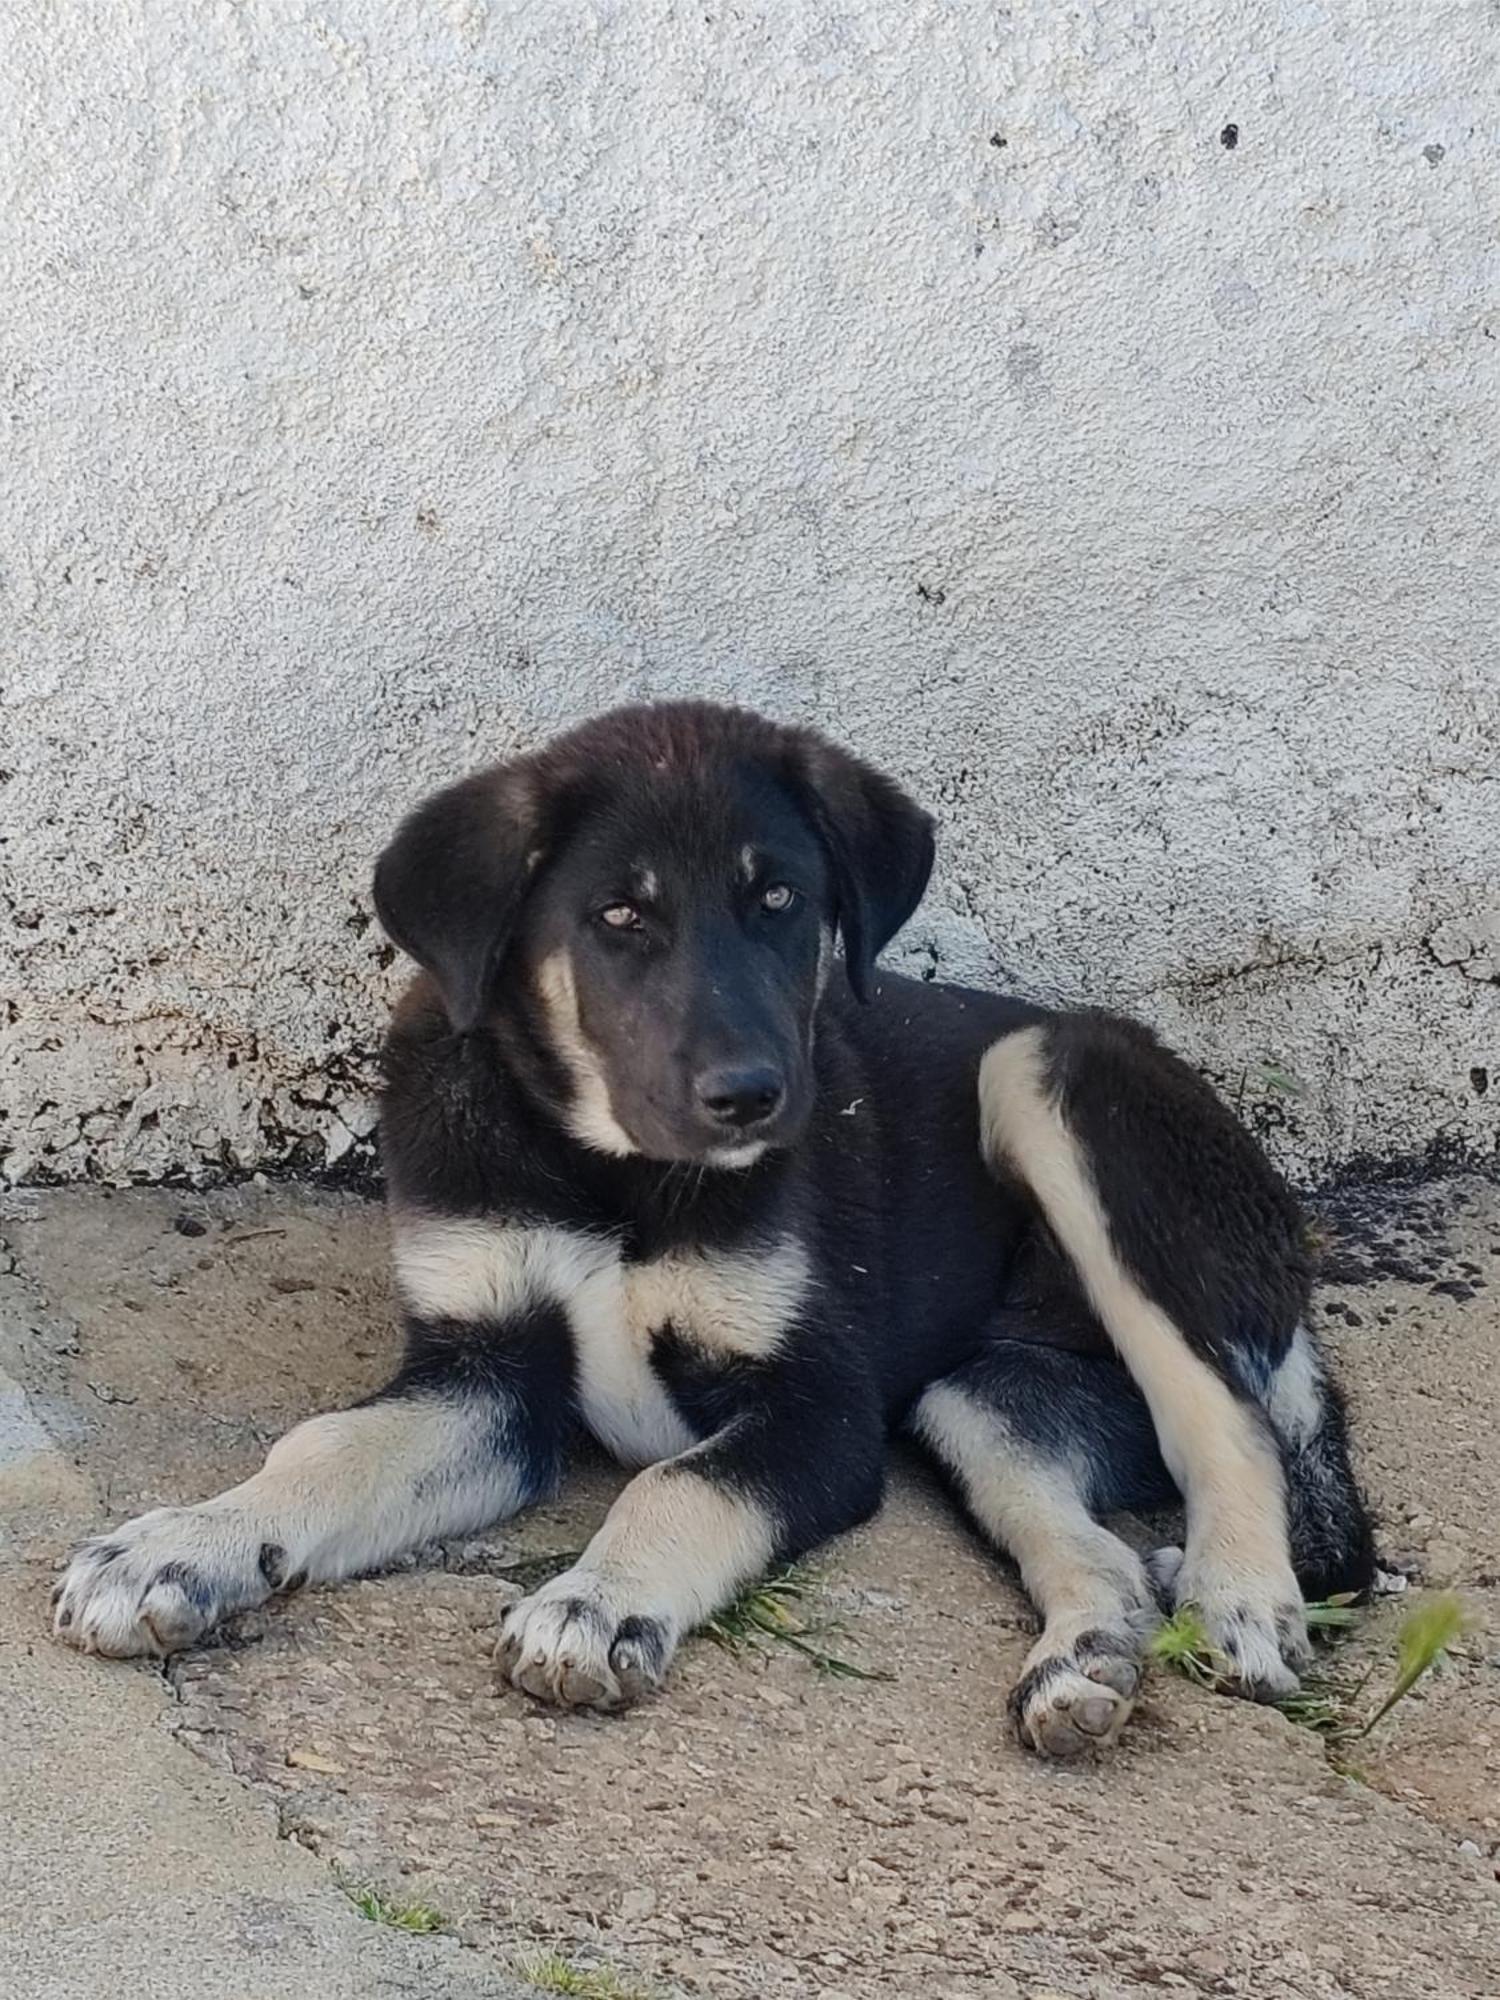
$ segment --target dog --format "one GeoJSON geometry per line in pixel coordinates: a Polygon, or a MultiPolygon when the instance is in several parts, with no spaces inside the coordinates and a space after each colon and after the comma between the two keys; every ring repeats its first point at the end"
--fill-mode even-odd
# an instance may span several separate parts
{"type": "Polygon", "coordinates": [[[658,1688],[678,1643],[756,1576],[868,1518],[880,1504],[889,1436],[902,1428],[931,1455],[982,1534],[1017,1566],[1041,1627],[1009,1703],[1021,1743],[1053,1757],[1110,1747],[1128,1720],[1161,1604],[1193,1604],[1233,1690],[1266,1701],[1291,1693],[1308,1650],[1303,1598],[1367,1589],[1374,1574],[1371,1528],[1350,1466],[1343,1403],[1309,1325],[1310,1243],[1295,1201],[1250,1137],[1198,1076],[1131,1020],[880,973],[876,959],[922,899],[934,859],[933,821],[892,781],[815,733],[706,703],[626,707],[439,793],[406,818],[376,866],[374,901],[384,929],[422,968],[396,1009],[385,1048],[382,1147],[406,1355],[392,1382],[360,1405],[301,1423],[242,1485],[200,1505],[158,1509],[83,1546],[57,1588],[55,1629],[68,1644],[107,1655],[168,1654],[277,1592],[376,1569],[421,1544],[482,1529],[556,1489],[575,1423],[635,1472],[577,1564],[505,1611],[496,1660],[514,1686],[554,1704],[613,1709],[658,1688]],[[1100,1517],[1180,1499],[1186,1546],[1142,1559],[1100,1517]]]}

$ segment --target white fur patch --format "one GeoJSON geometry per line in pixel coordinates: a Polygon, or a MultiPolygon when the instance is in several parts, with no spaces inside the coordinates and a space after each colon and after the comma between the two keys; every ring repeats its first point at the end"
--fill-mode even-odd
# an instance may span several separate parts
{"type": "Polygon", "coordinates": [[[553,1303],[566,1314],[575,1342],[578,1410],[591,1431],[621,1462],[643,1465],[682,1452],[694,1437],[650,1364],[652,1337],[667,1325],[711,1353],[763,1358],[774,1352],[804,1301],[810,1281],[806,1252],[794,1241],[729,1253],[684,1252],[642,1264],[625,1265],[611,1240],[550,1228],[399,1213],[392,1217],[397,1288],[409,1309],[423,1316],[468,1322],[497,1321],[539,1304],[553,1303]]]}
{"type": "Polygon", "coordinates": [[[1305,1444],[1318,1430],[1323,1414],[1322,1368],[1313,1340],[1305,1327],[1299,1327],[1281,1363],[1273,1375],[1265,1406],[1273,1426],[1284,1439],[1295,1444],[1305,1444]]]}
{"type": "Polygon", "coordinates": [[[800,1244],[789,1239],[773,1247],[731,1253],[683,1252],[626,1269],[625,1282],[627,1312],[631,1338],[649,1343],[652,1334],[670,1322],[679,1335],[711,1351],[763,1360],[775,1352],[806,1298],[810,1281],[808,1257],[800,1244]]]}
{"type": "Polygon", "coordinates": [[[409,1309],[421,1315],[467,1322],[496,1321],[539,1305],[553,1304],[566,1315],[575,1343],[577,1401],[582,1418],[603,1445],[626,1464],[648,1464],[689,1447],[694,1438],[649,1363],[649,1341],[634,1329],[627,1303],[626,1272],[614,1241],[581,1233],[468,1218],[435,1218],[402,1213],[393,1216],[394,1260],[398,1290],[409,1309]]]}
{"type": "Polygon", "coordinates": [[[399,1213],[393,1215],[393,1261],[398,1292],[409,1309],[420,1316],[470,1322],[502,1319],[540,1303],[564,1304],[586,1283],[616,1266],[619,1257],[612,1241],[563,1230],[492,1222],[481,1218],[435,1218],[399,1213]]]}
{"type": "Polygon", "coordinates": [[[648,1468],[626,1487],[587,1548],[578,1567],[610,1577],[640,1612],[663,1618],[680,1634],[702,1622],[743,1582],[761,1573],[772,1556],[775,1539],[773,1525],[761,1505],[690,1469],[687,1464],[648,1468]]]}
{"type": "Polygon", "coordinates": [[[565,1303],[576,1342],[576,1390],[580,1413],[591,1432],[613,1456],[626,1465],[648,1465],[681,1452],[694,1443],[694,1435],[650,1364],[649,1330],[634,1326],[629,1311],[625,1268],[616,1257],[610,1269],[577,1290],[565,1303]]]}

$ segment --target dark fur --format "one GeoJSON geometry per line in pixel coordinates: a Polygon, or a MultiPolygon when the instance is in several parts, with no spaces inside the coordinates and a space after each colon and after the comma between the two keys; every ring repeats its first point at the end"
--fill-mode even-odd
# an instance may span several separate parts
{"type": "MultiPolygon", "coordinates": [[[[419,809],[382,859],[376,883],[381,921],[428,969],[402,1004],[385,1053],[384,1159],[394,1202],[436,1216],[496,1217],[612,1236],[636,1262],[685,1245],[725,1251],[790,1235],[807,1247],[815,1277],[804,1314],[771,1360],[717,1360],[662,1328],[651,1359],[676,1406],[705,1446],[696,1467],[759,1500],[776,1524],[778,1553],[788,1557],[867,1516],[880,1500],[887,1435],[934,1380],[957,1378],[1042,1454],[1088,1462],[1088,1502],[1098,1510],[1161,1502],[1172,1493],[1144,1405],[1023,1194],[998,1183],[980,1157],[975,1076],[986,1048],[1018,1027],[1048,1026],[1052,1086],[1087,1154],[1120,1259],[1240,1397],[1258,1404],[1308,1306],[1310,1269],[1297,1206],[1253,1143],[1202,1082],[1137,1025],[1102,1014],[1052,1015],[1019,999],[875,973],[875,955],[917,904],[932,861],[930,823],[892,784],[818,738],[730,710],[687,705],[612,714],[506,769],[467,780],[419,809]],[[584,1025],[653,1155],[613,1157],[579,1143],[566,1124],[572,1089],[536,985],[544,958],[565,943],[575,955],[584,1025]],[[776,1073],[784,1093],[756,1163],[730,1171],[710,1167],[700,1079],[749,1064],[776,1073]],[[598,897],[629,897],[628,869],[648,862],[672,913],[644,943],[587,931],[598,897]],[[737,887],[737,856],[752,840],[798,874],[800,926],[766,923],[737,887]],[[845,962],[815,1001],[818,921],[841,933],[845,962]]],[[[406,1365],[385,1396],[430,1392],[502,1399],[506,1448],[524,1455],[533,1493],[556,1480],[570,1416],[571,1334],[561,1311],[537,1309],[508,1324],[411,1323],[406,1365]]],[[[1373,1571],[1369,1529],[1349,1471],[1339,1398],[1328,1389],[1317,1437],[1285,1455],[1296,1570],[1310,1594],[1366,1587],[1373,1571]]]]}
{"type": "Polygon", "coordinates": [[[376,1568],[432,1538],[469,1533],[556,1487],[578,1418],[639,1471],[574,1566],[506,1609],[496,1661],[516,1687],[564,1705],[618,1706],[656,1685],[683,1635],[758,1573],[866,1517],[880,1500],[889,1431],[909,1422],[990,1538],[1014,1557],[1043,1620],[1012,1705],[1021,1740],[1050,1756],[1107,1748],[1127,1722],[1160,1593],[1195,1604],[1230,1685],[1264,1699],[1290,1693],[1307,1644],[1298,1593],[1364,1588],[1373,1573],[1369,1529],[1349,1468],[1342,1410],[1304,1321],[1311,1277],[1296,1206],[1251,1141],[1199,1080],[1136,1025],[1100,1014],[1058,1015],[1007,997],[878,975],[877,955],[920,900],[933,859],[931,822],[892,782],[816,736],[733,711],[691,704],[619,712],[429,800],[399,829],[376,874],[381,920],[423,966],[388,1036],[383,1139],[408,1346],[397,1378],[363,1404],[298,1424],[250,1479],[203,1505],[156,1509],[81,1547],[56,1588],[55,1630],[70,1646],[122,1656],[175,1651],[274,1592],[376,1568]],[[1097,1516],[1172,1498],[1169,1464],[1186,1489],[1187,1547],[1142,1561],[1097,1516]]]}

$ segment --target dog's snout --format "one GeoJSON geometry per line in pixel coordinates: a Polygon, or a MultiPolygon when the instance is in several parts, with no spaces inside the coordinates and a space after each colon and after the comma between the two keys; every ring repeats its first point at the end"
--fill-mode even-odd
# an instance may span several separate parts
{"type": "Polygon", "coordinates": [[[776,1070],[766,1065],[745,1065],[711,1069],[701,1074],[695,1083],[698,1103],[716,1121],[729,1127],[744,1128],[770,1118],[779,1107],[785,1094],[784,1080],[776,1070]]]}

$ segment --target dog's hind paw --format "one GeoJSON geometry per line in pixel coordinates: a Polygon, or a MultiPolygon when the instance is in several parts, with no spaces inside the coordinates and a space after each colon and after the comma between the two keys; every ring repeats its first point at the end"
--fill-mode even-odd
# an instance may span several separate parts
{"type": "Polygon", "coordinates": [[[1176,1605],[1193,1607],[1201,1621],[1204,1636],[1215,1660],[1222,1663],[1218,1685],[1225,1692],[1260,1702],[1275,1703],[1298,1691],[1299,1673],[1312,1656],[1303,1601],[1289,1568],[1284,1576],[1243,1573],[1231,1566],[1194,1562],[1190,1552],[1174,1583],[1176,1605]]]}
{"type": "Polygon", "coordinates": [[[1009,1709],[1022,1745],[1048,1757],[1068,1757],[1109,1749],[1116,1743],[1131,1714],[1142,1674],[1135,1640],[1127,1634],[1090,1629],[1053,1653],[1044,1653],[1045,1637],[1009,1698],[1009,1709]]]}

